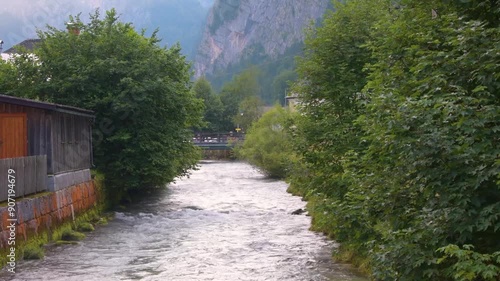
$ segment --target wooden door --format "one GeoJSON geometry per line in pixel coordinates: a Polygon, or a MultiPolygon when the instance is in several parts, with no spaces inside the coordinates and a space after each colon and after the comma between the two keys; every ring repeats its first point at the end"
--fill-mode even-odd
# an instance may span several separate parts
{"type": "Polygon", "coordinates": [[[27,156],[27,118],[25,113],[4,114],[0,113],[0,159],[8,158],[23,157],[27,156]]]}

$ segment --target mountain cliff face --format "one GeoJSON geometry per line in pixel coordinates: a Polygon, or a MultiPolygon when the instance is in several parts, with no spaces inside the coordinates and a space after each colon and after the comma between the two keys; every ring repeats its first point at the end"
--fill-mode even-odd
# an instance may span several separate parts
{"type": "Polygon", "coordinates": [[[228,66],[253,57],[264,57],[275,58],[297,43],[304,40],[304,28],[308,26],[311,21],[319,19],[324,13],[328,6],[330,0],[220,0],[216,0],[209,14],[200,45],[194,63],[195,76],[212,75],[217,72],[224,71],[228,66]]]}

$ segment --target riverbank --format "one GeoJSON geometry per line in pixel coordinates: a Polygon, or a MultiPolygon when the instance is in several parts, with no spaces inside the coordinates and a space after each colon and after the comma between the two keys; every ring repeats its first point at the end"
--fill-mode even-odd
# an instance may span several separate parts
{"type": "Polygon", "coordinates": [[[35,276],[41,281],[96,280],[106,281],[119,280],[246,280],[329,281],[333,280],[354,281],[367,281],[351,271],[349,265],[331,262],[331,251],[336,245],[320,234],[309,231],[310,217],[303,215],[291,215],[293,211],[306,206],[304,201],[286,192],[288,185],[282,181],[270,179],[248,164],[240,161],[205,161],[188,177],[182,177],[164,189],[155,189],[121,209],[107,226],[98,228],[78,245],[63,246],[46,249],[46,259],[21,263],[17,274],[6,280],[13,281],[22,281],[35,276]]]}
{"type": "MultiPolygon", "coordinates": [[[[290,184],[287,190],[287,192],[295,196],[298,196],[307,202],[306,207],[308,214],[311,218],[311,223],[310,230],[321,233],[333,241],[336,240],[333,234],[333,229],[335,226],[331,224],[333,214],[325,211],[328,207],[325,202],[325,198],[307,194],[302,190],[290,184]]],[[[335,262],[346,263],[351,264],[357,272],[367,278],[371,275],[369,260],[364,257],[359,255],[355,252],[339,243],[332,253],[332,257],[335,262]]]]}
{"type": "Polygon", "coordinates": [[[2,220],[0,238],[0,264],[7,267],[8,272],[14,273],[18,261],[27,258],[41,258],[43,254],[43,248],[46,244],[64,239],[64,235],[78,229],[90,230],[94,224],[105,222],[101,217],[104,207],[103,177],[98,176],[89,181],[78,184],[53,192],[46,192],[23,198],[19,198],[14,204],[4,203],[0,208],[0,216],[2,220]]]}

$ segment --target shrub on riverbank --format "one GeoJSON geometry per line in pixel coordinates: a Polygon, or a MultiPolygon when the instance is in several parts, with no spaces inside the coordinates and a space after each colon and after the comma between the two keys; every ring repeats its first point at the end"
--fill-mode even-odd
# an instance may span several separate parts
{"type": "Polygon", "coordinates": [[[288,176],[293,167],[293,164],[296,160],[296,156],[292,149],[289,127],[292,126],[292,113],[278,105],[266,113],[256,122],[251,126],[246,135],[243,145],[234,149],[237,156],[246,160],[251,164],[259,168],[266,175],[273,178],[284,178],[288,176]]]}
{"type": "Polygon", "coordinates": [[[94,226],[91,223],[87,222],[82,222],[77,225],[77,231],[84,232],[90,232],[95,230],[94,226]]]}
{"type": "Polygon", "coordinates": [[[23,259],[26,260],[34,260],[41,259],[44,257],[44,253],[43,248],[38,245],[31,245],[26,247],[25,247],[23,251],[23,259]]]}
{"type": "Polygon", "coordinates": [[[63,232],[61,236],[61,240],[66,241],[79,241],[85,238],[85,234],[81,233],[74,230],[67,230],[63,232]]]}
{"type": "Polygon", "coordinates": [[[300,174],[293,174],[290,190],[300,193],[310,200],[309,211],[313,217],[313,229],[324,232],[342,243],[343,250],[365,259],[364,264],[369,264],[373,280],[483,280],[496,281],[500,275],[500,220],[500,161],[499,123],[500,107],[498,76],[500,56],[499,11],[496,1],[420,1],[352,0],[337,4],[337,10],[327,15],[322,26],[310,32],[306,41],[305,57],[299,60],[298,71],[300,80],[295,87],[301,101],[294,145],[301,157],[300,174]]]}

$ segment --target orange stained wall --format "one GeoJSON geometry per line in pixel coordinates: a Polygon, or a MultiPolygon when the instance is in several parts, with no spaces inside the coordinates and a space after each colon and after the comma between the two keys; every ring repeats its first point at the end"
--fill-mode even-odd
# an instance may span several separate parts
{"type": "Polygon", "coordinates": [[[8,158],[23,157],[27,156],[27,117],[26,113],[0,113],[0,159],[8,158]]]}

